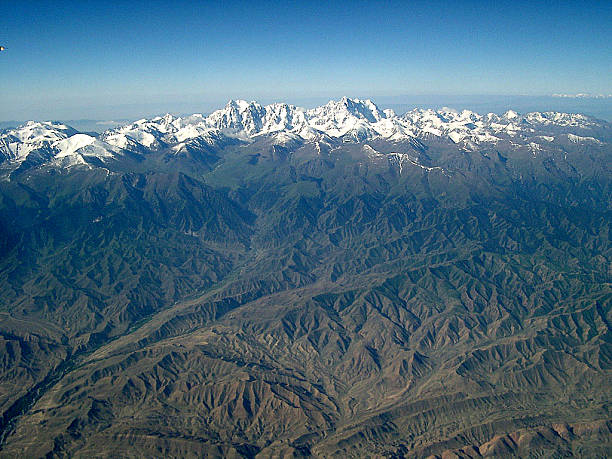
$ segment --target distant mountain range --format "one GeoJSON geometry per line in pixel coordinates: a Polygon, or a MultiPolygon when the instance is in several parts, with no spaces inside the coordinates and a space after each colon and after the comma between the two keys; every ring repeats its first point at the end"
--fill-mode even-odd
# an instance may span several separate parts
{"type": "Polygon", "coordinates": [[[400,116],[369,101],[345,98],[308,110],[286,104],[263,105],[237,100],[208,115],[164,116],[140,120],[96,134],[80,132],[62,123],[31,121],[0,134],[0,457],[232,457],[236,458],[609,457],[612,452],[612,124],[588,116],[555,112],[480,114],[468,111],[414,109],[400,116]]]}
{"type": "Polygon", "coordinates": [[[522,115],[510,110],[500,116],[491,113],[482,115],[466,110],[459,112],[450,109],[434,110],[414,109],[399,117],[391,110],[381,110],[370,100],[351,99],[346,97],[314,109],[306,110],[287,104],[260,105],[255,102],[231,101],[223,108],[206,117],[196,114],[186,117],[165,116],[142,120],[103,132],[99,137],[79,133],[65,124],[49,122],[29,122],[15,129],[6,130],[0,137],[0,154],[6,161],[23,162],[33,153],[50,161],[59,160],[62,164],[84,163],[90,157],[99,159],[114,158],[128,151],[141,153],[149,149],[171,148],[177,151],[189,143],[202,141],[212,146],[224,144],[230,139],[249,141],[267,135],[280,145],[293,142],[316,141],[327,138],[356,142],[377,139],[397,141],[434,139],[458,144],[461,148],[474,149],[483,144],[495,145],[506,142],[530,146],[534,151],[554,141],[582,143],[596,143],[610,140],[610,123],[583,115],[552,112],[534,112],[522,115]]]}

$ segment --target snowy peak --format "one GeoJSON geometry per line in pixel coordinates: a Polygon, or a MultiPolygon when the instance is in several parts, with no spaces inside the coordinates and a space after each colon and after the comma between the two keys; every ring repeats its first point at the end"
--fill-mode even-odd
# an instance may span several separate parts
{"type": "Polygon", "coordinates": [[[249,102],[242,100],[232,100],[223,108],[212,113],[206,120],[208,127],[226,131],[230,134],[248,137],[267,134],[273,134],[282,131],[296,135],[304,139],[311,139],[324,134],[338,137],[357,132],[364,132],[366,136],[379,135],[378,130],[370,125],[378,123],[395,114],[391,111],[385,112],[380,110],[371,100],[350,99],[345,97],[338,101],[331,101],[324,106],[307,111],[289,104],[279,103],[263,106],[255,102],[249,102]]]}
{"type": "Polygon", "coordinates": [[[33,155],[45,161],[58,161],[65,165],[80,164],[87,164],[87,158],[94,157],[104,160],[121,153],[120,149],[86,134],[79,133],[74,129],[64,124],[55,122],[38,122],[30,121],[16,128],[3,131],[0,135],[0,162],[7,161],[21,163],[33,155]]]}
{"type": "Polygon", "coordinates": [[[29,121],[18,128],[6,130],[0,134],[0,159],[22,161],[27,158],[31,152],[44,149],[47,150],[52,149],[54,144],[77,133],[74,129],[61,123],[53,122],[41,122],[29,121]]]}
{"type": "Polygon", "coordinates": [[[60,158],[77,155],[95,157],[100,159],[105,158],[110,158],[121,152],[118,148],[114,148],[110,145],[91,136],[84,134],[77,134],[57,142],[54,146],[58,151],[54,158],[60,158]]]}
{"type": "Polygon", "coordinates": [[[244,132],[249,135],[255,134],[261,131],[266,113],[266,111],[262,106],[255,102],[249,102],[242,100],[230,100],[224,109],[218,110],[211,114],[208,118],[209,126],[222,130],[231,130],[237,132],[244,132]]]}
{"type": "Polygon", "coordinates": [[[302,109],[298,109],[297,107],[283,103],[270,104],[264,108],[266,114],[262,124],[262,131],[268,133],[272,133],[285,130],[290,131],[300,130],[307,127],[307,123],[305,113],[302,109]]]}
{"type": "Polygon", "coordinates": [[[533,112],[522,115],[512,110],[507,111],[501,115],[490,113],[483,115],[467,110],[459,111],[447,108],[443,108],[436,111],[430,109],[424,110],[418,108],[408,112],[401,117],[403,124],[414,132],[417,137],[425,139],[436,137],[442,139],[448,139],[467,148],[476,148],[479,144],[506,141],[521,144],[529,144],[531,137],[543,135],[552,139],[557,135],[563,135],[576,130],[585,133],[602,128],[610,130],[609,124],[584,115],[553,112],[533,112]]]}
{"type": "Polygon", "coordinates": [[[76,133],[77,131],[70,127],[58,122],[44,122],[28,121],[25,124],[18,128],[10,130],[4,134],[12,135],[21,142],[51,142],[65,138],[76,133]]]}
{"type": "Polygon", "coordinates": [[[389,137],[396,133],[398,129],[397,123],[387,117],[387,113],[381,111],[371,100],[352,99],[345,97],[338,101],[330,101],[324,106],[308,110],[307,115],[308,120],[313,129],[333,137],[346,137],[359,141],[376,137],[389,137]]]}
{"type": "Polygon", "coordinates": [[[326,105],[308,111],[309,116],[313,118],[319,118],[334,119],[339,122],[343,122],[349,118],[361,119],[371,123],[376,123],[387,117],[385,113],[380,110],[371,100],[352,99],[344,97],[338,101],[329,101],[326,105]]]}
{"type": "Polygon", "coordinates": [[[101,135],[101,139],[115,146],[132,151],[154,150],[206,134],[210,130],[202,114],[194,114],[184,118],[174,116],[170,114],[149,119],[142,119],[130,124],[106,131],[101,135]]]}

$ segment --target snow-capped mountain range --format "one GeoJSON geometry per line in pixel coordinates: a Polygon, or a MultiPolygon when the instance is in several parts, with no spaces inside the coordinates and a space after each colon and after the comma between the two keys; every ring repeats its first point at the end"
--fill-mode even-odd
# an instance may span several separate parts
{"type": "Polygon", "coordinates": [[[557,140],[576,143],[601,144],[609,140],[610,124],[584,115],[553,112],[533,112],[522,115],[512,111],[499,115],[491,113],[483,115],[467,110],[459,111],[451,109],[431,110],[415,109],[398,116],[391,110],[381,110],[370,100],[344,98],[310,110],[282,103],[263,106],[255,102],[232,100],[223,108],[208,115],[196,114],[185,117],[165,116],[139,120],[130,124],[103,132],[99,137],[81,133],[61,123],[30,121],[15,129],[9,129],[0,133],[0,162],[22,162],[34,155],[41,160],[66,165],[84,164],[91,157],[104,161],[130,151],[141,153],[162,149],[177,152],[193,143],[210,146],[221,145],[228,140],[250,142],[265,137],[280,145],[317,141],[323,138],[338,139],[344,142],[361,142],[376,139],[392,141],[417,140],[421,142],[445,142],[469,150],[506,141],[519,145],[545,145],[557,140]]]}

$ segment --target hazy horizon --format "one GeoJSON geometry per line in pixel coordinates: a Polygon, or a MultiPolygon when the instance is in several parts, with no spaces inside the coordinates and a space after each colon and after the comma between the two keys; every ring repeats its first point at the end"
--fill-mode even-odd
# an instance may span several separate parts
{"type": "Polygon", "coordinates": [[[166,112],[210,111],[223,105],[228,99],[243,98],[264,103],[281,100],[299,105],[320,104],[343,96],[371,98],[383,107],[391,99],[404,98],[395,104],[428,103],[454,104],[434,98],[446,94],[448,99],[481,98],[465,104],[482,104],[482,97],[492,98],[498,107],[500,98],[532,97],[540,98],[555,94],[611,94],[612,62],[609,45],[609,25],[612,19],[612,7],[607,3],[592,1],[578,4],[513,2],[424,2],[315,2],[286,4],[282,2],[168,3],[160,2],[44,2],[16,2],[4,5],[0,68],[2,78],[0,120],[45,119],[94,119],[131,118],[166,112]],[[521,94],[525,96],[497,96],[501,94],[521,94]]]}
{"type": "MultiPolygon", "coordinates": [[[[366,95],[354,96],[347,93],[348,97],[370,98],[382,109],[392,108],[398,115],[415,108],[424,108],[438,109],[446,107],[458,110],[468,109],[481,114],[493,112],[499,114],[509,110],[525,113],[535,111],[554,111],[584,114],[608,121],[612,121],[612,98],[575,97],[504,95],[412,95],[371,97],[366,95]]],[[[97,107],[90,112],[80,112],[85,115],[81,117],[72,115],[69,109],[58,114],[64,116],[45,116],[44,111],[37,116],[0,120],[0,129],[13,127],[29,120],[49,120],[65,122],[78,130],[100,132],[137,119],[154,117],[168,113],[178,116],[189,115],[195,113],[208,114],[217,109],[224,107],[229,99],[213,102],[178,102],[139,104],[131,104],[123,106],[111,106],[104,109],[97,107]]],[[[276,102],[284,102],[308,109],[325,104],[330,100],[337,100],[343,96],[322,97],[308,98],[241,98],[256,101],[264,105],[276,102]]]]}

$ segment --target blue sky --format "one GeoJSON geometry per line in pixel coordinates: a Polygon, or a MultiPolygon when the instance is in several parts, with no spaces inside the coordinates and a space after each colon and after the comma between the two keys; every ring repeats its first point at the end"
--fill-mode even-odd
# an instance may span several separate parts
{"type": "Polygon", "coordinates": [[[282,100],[302,105],[343,95],[389,99],[409,95],[543,95],[555,93],[612,93],[612,2],[509,2],[497,1],[459,2],[358,2],[262,2],[78,1],[1,1],[0,43],[8,48],[0,54],[0,120],[36,118],[57,119],[128,117],[161,112],[207,111],[232,98],[256,99],[263,102],[282,100]]]}

